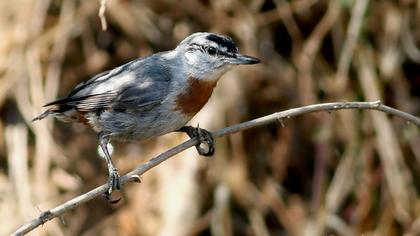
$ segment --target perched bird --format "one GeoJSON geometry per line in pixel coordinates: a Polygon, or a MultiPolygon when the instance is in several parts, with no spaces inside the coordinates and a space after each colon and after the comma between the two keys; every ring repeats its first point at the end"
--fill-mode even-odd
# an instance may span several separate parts
{"type": "Polygon", "coordinates": [[[147,57],[136,59],[114,69],[100,73],[89,80],[79,84],[65,97],[44,105],[49,108],[32,121],[40,120],[50,115],[66,122],[78,122],[88,125],[98,133],[99,144],[104,154],[108,169],[109,183],[108,198],[113,190],[120,188],[120,177],[117,170],[113,164],[107,145],[111,138],[130,139],[147,139],[175,131],[185,132],[191,137],[197,137],[209,146],[207,152],[197,144],[197,151],[202,155],[210,155],[214,154],[213,140],[210,132],[197,127],[185,126],[188,121],[204,106],[210,97],[220,77],[234,65],[255,64],[261,61],[256,58],[238,53],[238,48],[231,38],[213,33],[201,32],[192,34],[186,38],[173,50],[154,54],[147,57]]]}

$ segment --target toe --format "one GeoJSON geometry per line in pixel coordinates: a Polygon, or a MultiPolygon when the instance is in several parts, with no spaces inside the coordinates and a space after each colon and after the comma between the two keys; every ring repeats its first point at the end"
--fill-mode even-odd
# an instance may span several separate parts
{"type": "Polygon", "coordinates": [[[204,131],[201,131],[201,143],[205,143],[206,144],[208,149],[205,152],[203,148],[199,148],[201,149],[201,154],[199,150],[200,155],[208,156],[212,156],[214,154],[215,150],[213,137],[211,133],[206,130],[202,130],[204,131]]]}
{"type": "Polygon", "coordinates": [[[180,130],[187,133],[190,138],[197,138],[200,142],[196,147],[198,153],[203,156],[212,156],[215,152],[213,136],[212,136],[211,132],[208,131],[204,129],[197,127],[185,126],[180,130]],[[204,148],[200,147],[200,144],[203,144],[207,145],[207,148],[204,148]]]}
{"type": "Polygon", "coordinates": [[[114,204],[118,203],[121,199],[120,197],[115,199],[113,199],[111,198],[111,194],[107,192],[104,194],[106,199],[108,202],[108,203],[113,204],[114,204]]]}
{"type": "Polygon", "coordinates": [[[121,185],[120,181],[120,177],[118,173],[116,172],[115,172],[112,177],[112,188],[115,190],[119,190],[121,185]]]}

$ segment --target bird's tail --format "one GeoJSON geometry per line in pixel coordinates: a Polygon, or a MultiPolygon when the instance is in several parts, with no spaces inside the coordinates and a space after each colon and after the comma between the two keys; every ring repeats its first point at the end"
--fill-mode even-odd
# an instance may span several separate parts
{"type": "Polygon", "coordinates": [[[43,119],[44,118],[50,115],[52,115],[56,113],[55,109],[54,111],[53,108],[50,108],[31,120],[32,122],[43,119]]]}

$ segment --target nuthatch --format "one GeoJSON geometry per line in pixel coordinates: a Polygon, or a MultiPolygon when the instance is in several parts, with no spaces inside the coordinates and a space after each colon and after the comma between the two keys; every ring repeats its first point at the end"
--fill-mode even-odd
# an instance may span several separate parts
{"type": "Polygon", "coordinates": [[[175,131],[185,132],[191,137],[197,137],[209,146],[207,152],[198,145],[196,147],[200,155],[210,155],[214,153],[213,139],[210,132],[197,127],[185,126],[188,121],[204,106],[210,97],[220,77],[234,65],[255,64],[261,61],[256,58],[238,53],[238,48],[231,38],[211,33],[202,32],[193,34],[184,39],[174,50],[157,53],[144,58],[136,59],[109,71],[102,72],[91,79],[76,86],[68,96],[49,103],[45,105],[48,109],[32,120],[40,120],[50,115],[67,122],[78,122],[88,125],[98,133],[99,144],[104,154],[108,169],[109,179],[109,189],[106,194],[108,198],[112,191],[120,188],[120,177],[112,162],[107,146],[110,138],[133,139],[147,139],[175,131]]]}

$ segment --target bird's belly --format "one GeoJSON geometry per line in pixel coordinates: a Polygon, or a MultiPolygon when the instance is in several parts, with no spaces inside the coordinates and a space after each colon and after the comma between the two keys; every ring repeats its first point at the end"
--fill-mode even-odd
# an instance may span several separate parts
{"type": "Polygon", "coordinates": [[[134,113],[111,111],[103,111],[96,120],[92,120],[92,126],[98,131],[102,131],[110,133],[114,137],[126,139],[146,139],[158,136],[178,130],[192,118],[177,111],[167,111],[163,109],[155,109],[157,110],[134,113]]]}

